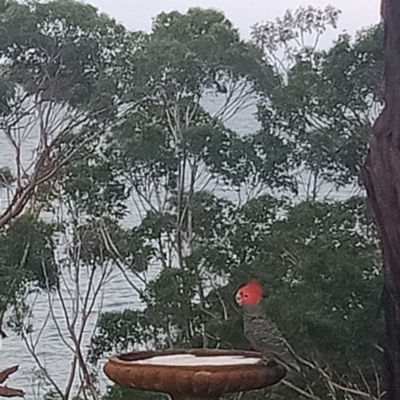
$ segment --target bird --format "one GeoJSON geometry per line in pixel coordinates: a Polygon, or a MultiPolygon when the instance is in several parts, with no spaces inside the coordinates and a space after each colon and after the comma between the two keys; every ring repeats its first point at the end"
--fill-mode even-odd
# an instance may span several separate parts
{"type": "Polygon", "coordinates": [[[258,280],[254,279],[239,287],[236,293],[235,298],[236,303],[243,309],[243,321],[244,335],[254,349],[262,354],[262,362],[267,365],[275,363],[284,367],[286,371],[291,373],[295,372],[299,373],[300,369],[289,344],[275,323],[265,313],[262,305],[263,289],[258,280]]]}
{"type": "Polygon", "coordinates": [[[3,339],[7,337],[7,336],[4,331],[0,329],[0,351],[2,347],[2,343],[3,339]]]}

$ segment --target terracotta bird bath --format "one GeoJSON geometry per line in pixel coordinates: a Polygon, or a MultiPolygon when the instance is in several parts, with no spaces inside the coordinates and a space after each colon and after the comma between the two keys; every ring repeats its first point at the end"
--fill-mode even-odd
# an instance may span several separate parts
{"type": "Polygon", "coordinates": [[[261,355],[255,352],[200,349],[198,350],[178,350],[158,352],[148,351],[122,354],[111,357],[104,367],[105,374],[116,384],[137,389],[168,393],[175,400],[216,400],[222,393],[247,391],[266,387],[277,383],[284,377],[285,373],[284,369],[277,365],[267,365],[261,364],[261,355]]]}

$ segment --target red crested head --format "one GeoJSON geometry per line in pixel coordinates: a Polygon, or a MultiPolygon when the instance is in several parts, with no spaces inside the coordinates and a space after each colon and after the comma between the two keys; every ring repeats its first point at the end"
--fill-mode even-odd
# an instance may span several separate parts
{"type": "Polygon", "coordinates": [[[235,299],[239,306],[250,306],[258,304],[261,300],[263,295],[263,289],[260,283],[255,279],[253,279],[239,288],[236,294],[235,299]]]}

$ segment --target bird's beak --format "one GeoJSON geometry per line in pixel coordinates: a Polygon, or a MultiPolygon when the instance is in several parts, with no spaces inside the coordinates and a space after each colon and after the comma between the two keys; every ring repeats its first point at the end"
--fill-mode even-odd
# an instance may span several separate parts
{"type": "Polygon", "coordinates": [[[237,303],[240,307],[242,304],[242,298],[240,294],[238,292],[235,297],[236,304],[237,303]]]}

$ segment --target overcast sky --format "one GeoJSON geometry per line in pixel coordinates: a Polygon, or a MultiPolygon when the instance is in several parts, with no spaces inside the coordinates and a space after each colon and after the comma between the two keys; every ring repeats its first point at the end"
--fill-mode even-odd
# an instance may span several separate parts
{"type": "Polygon", "coordinates": [[[256,22],[264,20],[272,20],[281,15],[288,9],[294,10],[301,5],[305,6],[310,5],[324,7],[329,4],[343,11],[340,20],[339,31],[345,30],[351,34],[363,27],[377,23],[380,19],[380,0],[85,0],[89,3],[111,16],[131,30],[150,30],[152,18],[162,11],[178,10],[184,12],[191,7],[198,6],[204,8],[213,8],[223,11],[228,18],[239,28],[244,38],[248,38],[251,26],[256,22]]]}

